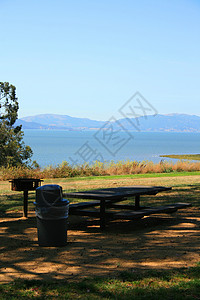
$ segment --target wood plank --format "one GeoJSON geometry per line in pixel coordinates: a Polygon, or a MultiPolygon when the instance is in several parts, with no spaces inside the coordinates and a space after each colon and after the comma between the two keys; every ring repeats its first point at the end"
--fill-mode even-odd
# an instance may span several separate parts
{"type": "Polygon", "coordinates": [[[69,213],[72,215],[76,215],[85,216],[97,217],[100,218],[100,211],[98,210],[87,210],[81,209],[77,209],[69,213]]]}
{"type": "Polygon", "coordinates": [[[74,203],[69,205],[69,211],[76,210],[74,209],[81,208],[93,207],[101,204],[100,203],[99,201],[92,201],[90,202],[86,202],[74,203]]]}
{"type": "Polygon", "coordinates": [[[176,211],[179,209],[187,208],[187,207],[191,206],[191,203],[175,203],[177,204],[173,204],[157,207],[153,207],[139,210],[135,211],[129,211],[119,212],[113,215],[115,216],[112,216],[116,219],[128,219],[141,218],[152,214],[163,213],[171,213],[176,211]]]}
{"type": "Polygon", "coordinates": [[[103,189],[99,189],[86,191],[65,193],[63,195],[64,197],[86,199],[100,200],[103,199],[107,200],[109,199],[113,199],[117,200],[118,199],[122,199],[125,197],[130,197],[140,195],[154,195],[160,192],[165,191],[171,190],[171,187],[155,186],[130,186],[126,187],[111,188],[103,189]]]}
{"type": "MultiPolygon", "coordinates": [[[[187,207],[191,206],[191,203],[174,203],[176,204],[171,204],[163,206],[155,207],[144,208],[139,210],[129,211],[116,212],[106,211],[105,215],[109,218],[120,219],[128,219],[141,218],[152,214],[163,213],[171,213],[176,211],[179,209],[187,208],[187,207]]],[[[74,215],[92,216],[96,217],[100,217],[100,209],[94,210],[80,209],[76,209],[76,210],[69,212],[74,215]]]]}
{"type": "MultiPolygon", "coordinates": [[[[106,211],[105,216],[107,217],[105,218],[122,219],[130,219],[141,218],[148,215],[159,213],[167,213],[174,212],[179,208],[177,208],[173,206],[162,206],[164,207],[145,209],[133,211],[115,212],[106,211]]],[[[97,217],[101,217],[100,211],[98,210],[78,209],[75,210],[71,212],[71,214],[76,215],[86,216],[97,217]]]]}
{"type": "MultiPolygon", "coordinates": [[[[90,202],[85,202],[73,203],[69,205],[69,211],[72,211],[79,208],[87,208],[91,207],[100,206],[100,201],[88,201],[90,202]]],[[[116,202],[120,202],[122,200],[120,199],[116,200],[117,201],[113,200],[105,200],[106,207],[111,207],[109,206],[114,205],[113,202],[116,203],[116,202]]]]}
{"type": "MultiPolygon", "coordinates": [[[[73,211],[72,210],[71,215],[75,215],[86,216],[96,217],[100,218],[101,216],[100,210],[99,209],[97,210],[81,209],[77,209],[73,211]]],[[[105,215],[106,219],[108,216],[108,218],[113,216],[116,213],[114,212],[106,212],[105,215]]]]}
{"type": "Polygon", "coordinates": [[[172,204],[170,205],[173,205],[179,208],[185,208],[190,207],[193,205],[190,203],[179,203],[181,202],[172,204]]]}
{"type": "MultiPolygon", "coordinates": [[[[123,204],[121,204],[111,203],[106,206],[110,208],[115,208],[120,210],[125,209],[134,210],[138,210],[138,209],[135,205],[123,204]]],[[[141,209],[150,208],[145,206],[144,206],[140,206],[139,210],[140,209],[141,209]]]]}

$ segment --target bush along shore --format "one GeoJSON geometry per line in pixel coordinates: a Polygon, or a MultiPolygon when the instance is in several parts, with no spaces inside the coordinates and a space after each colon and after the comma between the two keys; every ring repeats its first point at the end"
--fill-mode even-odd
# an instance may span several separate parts
{"type": "Polygon", "coordinates": [[[108,163],[95,162],[91,165],[87,163],[81,164],[83,165],[72,166],[67,162],[65,161],[55,166],[49,166],[42,169],[41,167],[34,168],[22,166],[16,167],[0,167],[0,180],[8,180],[18,178],[36,178],[40,179],[49,178],[69,178],[73,177],[96,176],[123,175],[136,174],[161,173],[183,172],[184,171],[189,172],[200,171],[200,162],[196,162],[184,161],[181,160],[175,163],[164,161],[158,163],[154,163],[150,161],[136,162],[138,161],[122,161],[114,162],[112,161],[108,163]]]}

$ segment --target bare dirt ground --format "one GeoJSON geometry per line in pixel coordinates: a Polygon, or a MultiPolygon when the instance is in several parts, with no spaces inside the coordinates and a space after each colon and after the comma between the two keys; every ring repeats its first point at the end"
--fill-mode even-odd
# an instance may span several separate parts
{"type": "MultiPolygon", "coordinates": [[[[95,220],[78,217],[69,217],[68,238],[68,244],[64,247],[39,247],[37,241],[37,232],[35,215],[33,211],[29,213],[29,218],[25,219],[21,218],[21,213],[10,213],[0,219],[0,236],[1,240],[0,249],[0,281],[4,282],[19,278],[48,280],[67,279],[76,280],[86,276],[99,276],[114,275],[121,271],[133,271],[153,268],[156,269],[163,269],[189,267],[194,266],[200,259],[200,212],[199,207],[194,206],[183,210],[181,210],[171,215],[154,215],[150,217],[135,221],[120,221],[110,222],[104,232],[100,230],[98,224],[95,220]]],[[[136,180],[129,182],[127,179],[125,182],[107,181],[107,186],[134,185],[163,185],[168,186],[176,180],[181,183],[187,182],[190,179],[184,178],[170,178],[166,179],[160,178],[136,180]]],[[[176,188],[166,194],[171,197],[180,197],[184,190],[180,188],[176,188]]],[[[97,180],[91,182],[90,188],[106,186],[105,184],[97,180]]],[[[190,182],[200,183],[200,176],[191,179],[190,182]]],[[[86,185],[85,181],[73,183],[75,189],[75,185],[86,185]]],[[[181,198],[177,200],[181,203],[181,198]]],[[[65,186],[66,189],[70,187],[65,186]]],[[[187,195],[186,187],[185,191],[187,195]]]]}

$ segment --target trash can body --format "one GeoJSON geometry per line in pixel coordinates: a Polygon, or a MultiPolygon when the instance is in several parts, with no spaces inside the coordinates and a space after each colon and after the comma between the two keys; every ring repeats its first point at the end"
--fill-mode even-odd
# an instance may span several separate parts
{"type": "Polygon", "coordinates": [[[38,241],[39,246],[48,247],[55,247],[66,246],[67,242],[67,218],[63,219],[51,220],[40,219],[39,217],[36,217],[37,221],[38,241]]]}
{"type": "Polygon", "coordinates": [[[36,202],[34,202],[37,222],[38,242],[39,246],[54,247],[65,246],[67,243],[67,227],[68,219],[69,201],[62,198],[62,188],[57,185],[45,185],[36,189],[36,202]]]}

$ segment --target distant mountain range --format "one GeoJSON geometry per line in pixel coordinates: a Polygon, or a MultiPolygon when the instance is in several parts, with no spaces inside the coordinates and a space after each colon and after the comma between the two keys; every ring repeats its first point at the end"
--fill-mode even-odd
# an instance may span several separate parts
{"type": "MultiPolygon", "coordinates": [[[[118,129],[122,126],[130,131],[164,132],[200,132],[200,117],[195,115],[179,114],[175,114],[163,115],[160,114],[156,115],[152,115],[129,119],[121,119],[117,121],[113,121],[112,125],[114,129],[118,129]]],[[[106,122],[93,120],[86,118],[82,118],[72,117],[67,115],[47,114],[38,114],[40,115],[24,117],[17,120],[16,125],[22,125],[22,129],[44,129],[73,130],[96,130],[104,126],[106,122]]]]}

